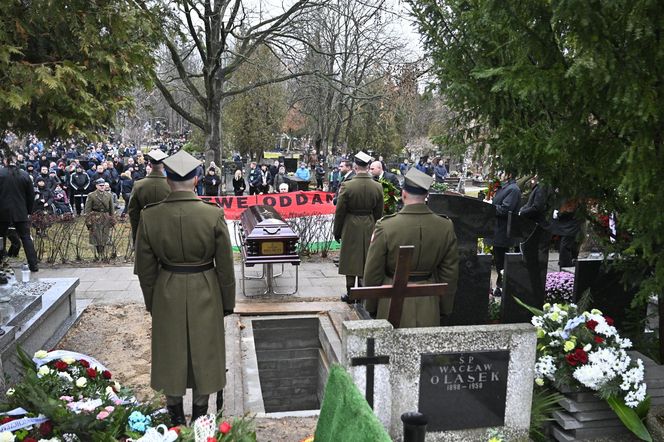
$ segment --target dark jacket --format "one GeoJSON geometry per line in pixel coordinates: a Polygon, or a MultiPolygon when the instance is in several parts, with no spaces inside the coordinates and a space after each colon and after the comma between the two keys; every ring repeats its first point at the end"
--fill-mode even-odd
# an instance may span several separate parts
{"type": "Polygon", "coordinates": [[[84,194],[88,192],[90,183],[90,177],[87,173],[83,172],[81,173],[75,173],[71,175],[69,185],[72,190],[74,194],[84,194]]]}
{"type": "Polygon", "coordinates": [[[134,183],[133,179],[128,178],[124,177],[121,177],[120,182],[120,191],[121,195],[125,196],[126,195],[128,199],[133,189],[134,183]]]}
{"type": "Polygon", "coordinates": [[[53,203],[54,199],[54,195],[51,189],[46,186],[42,188],[38,188],[35,197],[36,202],[34,207],[34,211],[39,211],[44,210],[53,203]]]}
{"type": "Polygon", "coordinates": [[[246,184],[244,178],[245,177],[240,177],[239,179],[233,178],[233,184],[234,194],[237,196],[242,196],[246,188],[246,184]]]}
{"type": "Polygon", "coordinates": [[[494,232],[493,245],[500,247],[514,247],[516,244],[516,240],[508,236],[508,226],[510,215],[517,216],[521,197],[521,191],[516,183],[515,179],[510,179],[507,184],[497,191],[491,203],[496,207],[496,223],[494,232]]]}
{"type": "Polygon", "coordinates": [[[448,171],[444,165],[437,165],[434,167],[435,181],[440,183],[444,182],[444,180],[448,175],[448,171]]]}
{"type": "MultiPolygon", "coordinates": [[[[400,190],[400,184],[397,176],[394,174],[390,172],[384,170],[382,178],[395,186],[395,188],[400,190]]],[[[378,177],[374,177],[375,180],[379,181],[378,177]]]]}
{"type": "Polygon", "coordinates": [[[532,220],[539,224],[543,228],[548,230],[550,223],[548,219],[548,212],[550,208],[548,206],[548,196],[550,192],[548,188],[540,184],[536,184],[529,195],[527,203],[521,208],[519,214],[522,216],[532,220]]]}
{"type": "Polygon", "coordinates": [[[21,170],[15,166],[12,165],[0,168],[0,222],[12,223],[15,222],[28,222],[28,214],[32,213],[34,202],[34,190],[32,181],[27,172],[21,170]]]}
{"type": "Polygon", "coordinates": [[[206,174],[203,179],[204,191],[204,195],[209,196],[217,196],[219,191],[219,187],[221,183],[220,177],[216,173],[213,175],[206,174]]]}

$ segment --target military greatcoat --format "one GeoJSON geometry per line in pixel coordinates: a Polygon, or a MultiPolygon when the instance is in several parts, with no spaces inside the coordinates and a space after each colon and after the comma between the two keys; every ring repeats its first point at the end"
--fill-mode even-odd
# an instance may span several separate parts
{"type": "MultiPolygon", "coordinates": [[[[447,294],[441,303],[439,297],[421,297],[410,299],[405,299],[401,318],[400,327],[417,327],[440,326],[440,313],[447,314],[452,313],[458,277],[458,253],[457,242],[452,222],[448,219],[435,214],[424,204],[406,205],[400,212],[385,217],[376,224],[364,271],[364,286],[379,286],[385,284],[392,284],[400,245],[414,245],[414,252],[411,262],[410,281],[420,284],[447,283],[447,294]]],[[[390,301],[386,298],[378,301],[377,319],[387,319],[390,301]]],[[[376,312],[376,302],[367,302],[367,311],[376,312]]]]}
{"type": "Polygon", "coordinates": [[[233,311],[235,304],[235,283],[232,250],[229,233],[222,209],[201,201],[193,192],[178,191],[171,193],[163,202],[144,208],[140,219],[136,247],[135,272],[138,276],[147,309],[152,314],[152,363],[151,386],[169,396],[182,396],[187,388],[196,388],[198,394],[210,394],[221,390],[226,382],[225,369],[224,311],[233,311]],[[173,273],[162,268],[161,263],[172,266],[202,265],[213,261],[215,268],[196,273],[173,273]]]}
{"type": "Polygon", "coordinates": [[[113,198],[110,192],[95,190],[88,195],[85,205],[84,210],[86,217],[86,226],[89,231],[89,243],[94,246],[104,246],[110,244],[110,234],[113,223],[111,219],[107,217],[103,217],[102,214],[113,216],[114,212],[113,198]]]}
{"type": "Polygon", "coordinates": [[[135,182],[128,205],[127,213],[128,213],[132,230],[132,239],[135,243],[139,221],[142,209],[148,205],[162,201],[170,194],[170,188],[167,183],[166,178],[161,172],[154,170],[143,179],[135,182]]]}
{"type": "Polygon", "coordinates": [[[381,184],[373,180],[369,174],[362,172],[355,175],[351,180],[342,182],[335,211],[334,228],[334,236],[337,241],[341,240],[341,247],[339,261],[339,273],[348,276],[362,276],[372,231],[377,220],[383,216],[383,192],[381,184]]]}

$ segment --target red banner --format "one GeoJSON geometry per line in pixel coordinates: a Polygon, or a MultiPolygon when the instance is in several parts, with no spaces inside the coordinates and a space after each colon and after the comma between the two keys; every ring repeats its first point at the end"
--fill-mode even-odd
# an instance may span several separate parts
{"type": "Polygon", "coordinates": [[[296,192],[254,195],[248,196],[220,196],[214,197],[204,196],[198,197],[204,200],[212,202],[224,209],[226,219],[233,220],[239,219],[240,215],[246,208],[256,205],[264,205],[273,206],[284,218],[288,218],[321,214],[332,214],[336,211],[333,202],[334,194],[320,191],[300,191],[296,192]]]}

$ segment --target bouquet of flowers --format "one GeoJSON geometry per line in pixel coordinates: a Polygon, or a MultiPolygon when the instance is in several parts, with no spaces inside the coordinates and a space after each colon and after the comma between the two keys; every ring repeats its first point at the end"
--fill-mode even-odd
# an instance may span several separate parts
{"type": "Polygon", "coordinates": [[[400,195],[400,191],[391,183],[384,179],[380,179],[379,182],[382,185],[383,189],[384,215],[392,214],[397,212],[397,207],[400,195]]]}
{"type": "Polygon", "coordinates": [[[36,352],[32,360],[19,349],[19,358],[24,365],[25,371],[22,381],[7,391],[5,404],[0,405],[0,440],[34,442],[44,438],[50,440],[114,440],[124,437],[140,438],[149,426],[168,421],[168,414],[163,412],[155,404],[139,404],[130,392],[114,380],[111,372],[93,358],[73,352],[61,351],[47,352],[43,350],[36,352]],[[142,425],[138,425],[136,419],[139,415],[144,417],[142,425]]]}
{"type": "Polygon", "coordinates": [[[639,416],[647,411],[649,403],[646,396],[646,385],[644,381],[644,365],[640,359],[633,360],[626,352],[633,345],[629,339],[621,337],[613,325],[613,320],[595,308],[590,311],[580,311],[575,304],[544,304],[542,311],[526,306],[534,315],[531,322],[537,329],[537,360],[535,366],[536,383],[541,386],[548,380],[557,387],[586,388],[594,391],[609,404],[627,427],[644,440],[651,440],[639,416]]]}
{"type": "Polygon", "coordinates": [[[223,420],[221,416],[207,415],[198,419],[191,428],[186,427],[168,428],[169,414],[153,403],[141,404],[134,399],[132,392],[115,381],[111,372],[93,358],[79,353],[58,350],[50,352],[40,350],[31,358],[19,349],[19,357],[25,368],[23,380],[5,393],[7,403],[0,404],[0,442],[68,442],[91,441],[110,442],[114,441],[167,442],[181,441],[194,442],[255,442],[256,436],[250,419],[244,418],[234,419],[230,422],[223,420]]]}
{"type": "Polygon", "coordinates": [[[572,302],[573,298],[574,278],[574,274],[567,272],[552,272],[547,274],[545,288],[545,298],[548,303],[565,303],[572,302]]]}

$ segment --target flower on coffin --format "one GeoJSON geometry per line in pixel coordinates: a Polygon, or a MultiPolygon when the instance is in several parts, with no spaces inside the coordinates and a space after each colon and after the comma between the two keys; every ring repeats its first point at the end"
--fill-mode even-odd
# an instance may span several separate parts
{"type": "Polygon", "coordinates": [[[0,434],[0,442],[14,442],[15,440],[15,436],[10,432],[6,431],[1,433],[0,434]]]}

